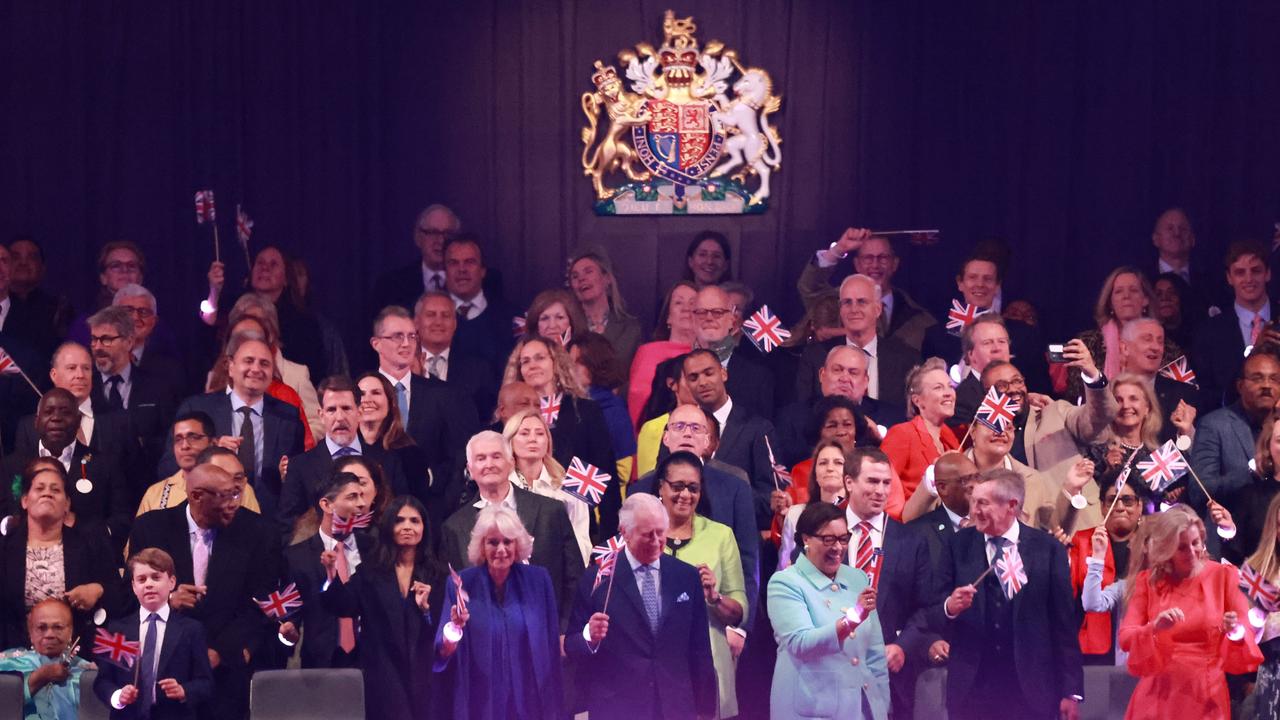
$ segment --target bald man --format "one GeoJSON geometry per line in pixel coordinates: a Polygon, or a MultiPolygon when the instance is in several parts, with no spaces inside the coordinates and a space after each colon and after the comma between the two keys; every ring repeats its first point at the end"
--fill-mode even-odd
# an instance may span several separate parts
{"type": "Polygon", "coordinates": [[[156,547],[168,552],[174,560],[178,585],[169,602],[174,609],[202,623],[206,634],[216,690],[211,701],[201,710],[201,718],[241,718],[247,710],[251,659],[259,652],[262,641],[269,636],[268,623],[253,599],[266,597],[276,586],[281,574],[281,552],[279,534],[269,520],[242,507],[242,492],[232,474],[210,462],[195,466],[187,475],[187,501],[170,508],[145,513],[136,519],[130,542],[132,549],[156,547]]]}

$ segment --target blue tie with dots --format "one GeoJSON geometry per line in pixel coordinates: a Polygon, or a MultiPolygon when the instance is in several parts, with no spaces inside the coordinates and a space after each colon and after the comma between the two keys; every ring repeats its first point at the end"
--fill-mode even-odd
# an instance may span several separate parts
{"type": "Polygon", "coordinates": [[[656,633],[659,621],[659,599],[654,576],[656,569],[649,565],[644,565],[639,568],[641,575],[641,591],[642,599],[651,629],[656,633]]]}

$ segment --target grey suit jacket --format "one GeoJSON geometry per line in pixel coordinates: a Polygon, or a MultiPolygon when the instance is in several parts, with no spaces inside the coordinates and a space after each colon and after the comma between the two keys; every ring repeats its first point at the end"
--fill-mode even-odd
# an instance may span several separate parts
{"type": "MultiPolygon", "coordinates": [[[[1238,401],[1228,406],[1211,412],[1200,421],[1190,459],[1192,465],[1208,490],[1217,498],[1227,495],[1248,485],[1250,481],[1249,463],[1255,456],[1255,434],[1238,401]]],[[[1188,484],[1188,495],[1190,503],[1196,508],[1204,508],[1208,500],[1195,482],[1188,484]]]]}

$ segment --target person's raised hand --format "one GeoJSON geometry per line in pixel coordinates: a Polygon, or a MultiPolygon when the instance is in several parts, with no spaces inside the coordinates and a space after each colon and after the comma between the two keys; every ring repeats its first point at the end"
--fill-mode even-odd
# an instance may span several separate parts
{"type": "Polygon", "coordinates": [[[841,236],[836,242],[833,252],[841,256],[860,250],[862,245],[871,235],[871,230],[864,228],[854,228],[850,227],[845,230],[841,236]]]}
{"type": "Polygon", "coordinates": [[[972,605],[977,591],[975,586],[970,584],[956,587],[944,602],[944,609],[954,616],[957,616],[970,608],[972,605]]]}
{"type": "Polygon", "coordinates": [[[1084,342],[1076,337],[1063,345],[1063,355],[1068,361],[1066,365],[1070,368],[1076,368],[1080,370],[1082,375],[1095,378],[1099,377],[1100,373],[1088,348],[1084,342]]]}
{"type": "Polygon", "coordinates": [[[1094,529],[1091,538],[1091,556],[1097,560],[1103,560],[1109,543],[1109,536],[1104,526],[1100,525],[1094,529]]]}
{"type": "Polygon", "coordinates": [[[609,624],[609,616],[604,613],[597,612],[591,616],[588,623],[590,642],[593,644],[598,644],[607,636],[609,624]]]}

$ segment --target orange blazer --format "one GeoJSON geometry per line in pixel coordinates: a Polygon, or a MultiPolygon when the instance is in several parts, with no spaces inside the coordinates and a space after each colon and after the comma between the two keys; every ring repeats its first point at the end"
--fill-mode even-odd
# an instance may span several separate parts
{"type": "MultiPolygon", "coordinates": [[[[897,476],[891,486],[886,511],[895,519],[901,521],[902,511],[906,501],[917,488],[925,471],[940,455],[920,415],[908,421],[895,425],[889,429],[881,443],[881,448],[889,457],[897,476]]],[[[949,427],[942,425],[940,433],[941,442],[946,451],[959,450],[959,441],[949,427]]]]}

